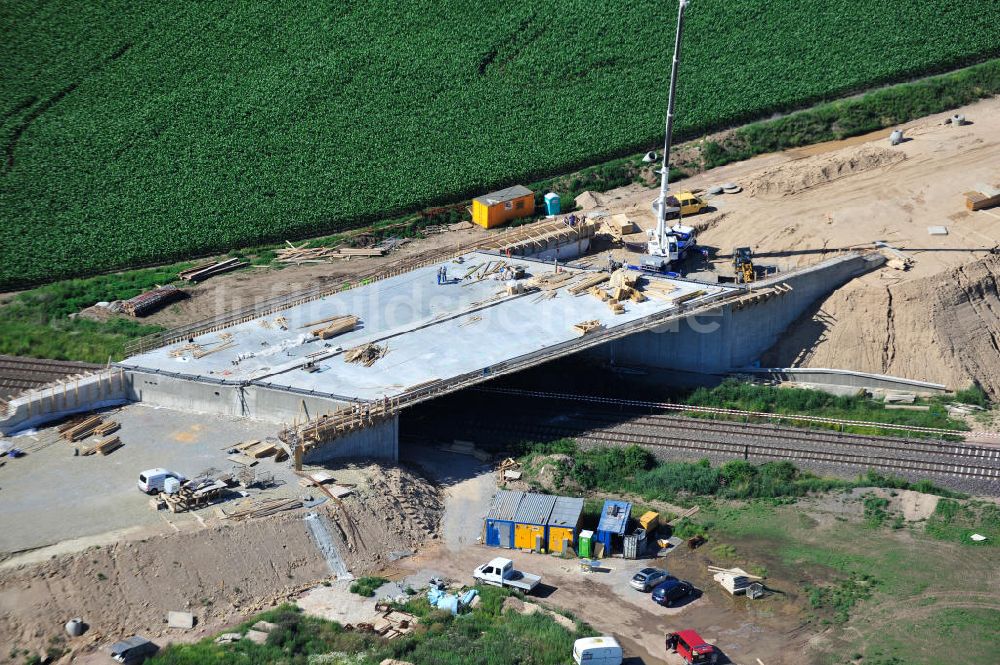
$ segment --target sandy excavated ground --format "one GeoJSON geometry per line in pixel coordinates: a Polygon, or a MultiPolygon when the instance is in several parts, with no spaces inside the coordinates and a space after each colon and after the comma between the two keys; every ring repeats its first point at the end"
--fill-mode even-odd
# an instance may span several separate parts
{"type": "MultiPolygon", "coordinates": [[[[1000,209],[968,212],[962,194],[980,183],[1000,184],[1000,99],[990,99],[959,109],[973,123],[962,127],[942,124],[954,111],[904,124],[907,141],[893,148],[887,144],[888,130],[870,136],[767,155],[706,172],[677,185],[675,189],[705,188],[730,181],[743,185],[743,193],[711,198],[715,210],[687,219],[700,230],[699,242],[720,252],[719,271],[724,273],[733,247],[751,245],[758,264],[790,269],[854,248],[870,249],[875,240],[885,241],[915,260],[908,272],[885,269],[866,275],[837,290],[799,321],[763,360],[764,365],[842,368],[937,382],[959,389],[975,379],[995,397],[1000,395],[1000,301],[996,292],[1000,259],[989,252],[1000,244],[1000,209]],[[947,236],[929,235],[928,226],[946,226],[947,236]]],[[[586,196],[590,207],[615,212],[626,212],[645,229],[654,226],[649,205],[656,191],[633,185],[604,194],[586,196]]]]}
{"type": "MultiPolygon", "coordinates": [[[[331,577],[331,572],[302,518],[304,509],[240,522],[221,521],[212,517],[213,509],[201,510],[206,526],[196,531],[153,535],[147,538],[124,540],[0,571],[0,644],[43,652],[54,636],[61,636],[65,621],[80,616],[91,628],[69,644],[75,654],[86,654],[137,632],[159,643],[193,640],[220,630],[250,614],[270,608],[331,577]],[[170,631],[165,624],[167,611],[192,611],[198,620],[194,632],[170,631]]],[[[374,464],[350,470],[360,481],[356,493],[343,501],[349,519],[331,501],[313,510],[328,517],[329,530],[350,571],[357,576],[377,570],[397,556],[413,553],[422,542],[436,535],[442,505],[437,490],[424,479],[401,467],[382,467],[374,464]]],[[[99,663],[106,657],[93,653],[99,663]]]]}

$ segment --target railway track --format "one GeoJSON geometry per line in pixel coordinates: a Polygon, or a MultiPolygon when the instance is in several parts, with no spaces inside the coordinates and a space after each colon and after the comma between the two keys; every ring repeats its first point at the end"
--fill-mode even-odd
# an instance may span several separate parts
{"type": "Polygon", "coordinates": [[[0,356],[0,398],[6,398],[26,390],[50,383],[68,376],[98,369],[100,365],[71,361],[64,361],[18,357],[14,356],[0,356]]]}
{"type": "Polygon", "coordinates": [[[565,400],[563,396],[546,393],[531,393],[532,400],[522,391],[493,391],[516,407],[501,407],[495,401],[491,406],[491,413],[467,414],[461,423],[447,422],[448,435],[474,436],[478,439],[507,443],[514,441],[572,438],[584,445],[642,445],[661,457],[708,457],[716,460],[745,459],[757,462],[788,460],[809,468],[853,474],[871,470],[916,480],[928,478],[963,490],[1000,492],[1000,447],[938,440],[859,435],[826,430],[809,430],[771,424],[693,418],[667,413],[649,413],[648,404],[629,401],[565,400]],[[499,423],[495,416],[498,409],[507,414],[499,423]],[[536,399],[540,396],[552,396],[552,400],[536,399]]]}
{"type": "Polygon", "coordinates": [[[578,427],[547,424],[509,423],[501,428],[488,428],[498,433],[517,434],[524,440],[549,440],[569,436],[584,444],[624,445],[637,444],[650,448],[660,448],[722,458],[743,458],[756,461],[785,460],[848,467],[863,470],[872,469],[892,473],[941,478],[946,477],[1000,483],[1000,451],[989,449],[980,457],[962,457],[955,459],[940,453],[937,459],[910,457],[904,448],[896,449],[897,456],[886,454],[886,448],[872,450],[848,441],[838,449],[817,449],[814,441],[804,440],[801,446],[790,440],[780,443],[773,443],[766,439],[749,439],[745,441],[734,441],[704,435],[705,429],[680,427],[676,425],[624,424],[581,431],[578,427]]]}

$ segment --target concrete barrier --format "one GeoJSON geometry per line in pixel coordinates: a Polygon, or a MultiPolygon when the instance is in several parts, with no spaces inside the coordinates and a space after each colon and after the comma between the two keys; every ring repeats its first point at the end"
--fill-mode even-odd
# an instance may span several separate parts
{"type": "Polygon", "coordinates": [[[123,404],[129,401],[126,373],[119,368],[113,367],[86,376],[72,377],[21,394],[8,402],[6,413],[0,413],[0,433],[7,435],[74,414],[123,404]]]}

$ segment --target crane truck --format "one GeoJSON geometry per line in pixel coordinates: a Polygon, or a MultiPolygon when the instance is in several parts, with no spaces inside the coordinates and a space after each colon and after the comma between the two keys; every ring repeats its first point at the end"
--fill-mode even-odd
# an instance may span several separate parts
{"type": "MultiPolygon", "coordinates": [[[[661,170],[661,184],[659,196],[653,203],[653,209],[657,219],[657,227],[648,232],[647,254],[642,257],[641,262],[644,269],[659,272],[665,272],[684,259],[689,252],[697,246],[697,239],[694,227],[682,225],[681,220],[686,207],[679,198],[668,196],[669,186],[669,160],[674,120],[675,101],[684,22],[684,13],[689,0],[680,0],[678,14],[674,53],[672,62],[664,145],[661,170]],[[668,217],[677,217],[679,221],[668,229],[667,222],[668,217]]],[[[697,207],[699,211],[704,207],[704,200],[698,199],[697,207]]],[[[680,196],[691,195],[684,199],[697,198],[689,192],[685,192],[680,196]]]]}

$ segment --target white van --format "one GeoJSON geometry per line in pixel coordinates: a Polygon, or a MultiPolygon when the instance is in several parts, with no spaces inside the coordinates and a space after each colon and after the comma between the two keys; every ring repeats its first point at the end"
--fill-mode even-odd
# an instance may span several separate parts
{"type": "Polygon", "coordinates": [[[621,665],[623,658],[623,650],[615,638],[608,636],[592,637],[575,640],[573,654],[574,660],[577,665],[621,665]]]}
{"type": "Polygon", "coordinates": [[[163,468],[154,468],[142,472],[138,477],[137,486],[139,490],[147,494],[156,494],[164,490],[164,482],[169,478],[173,478],[183,483],[186,479],[181,475],[163,468]]]}

